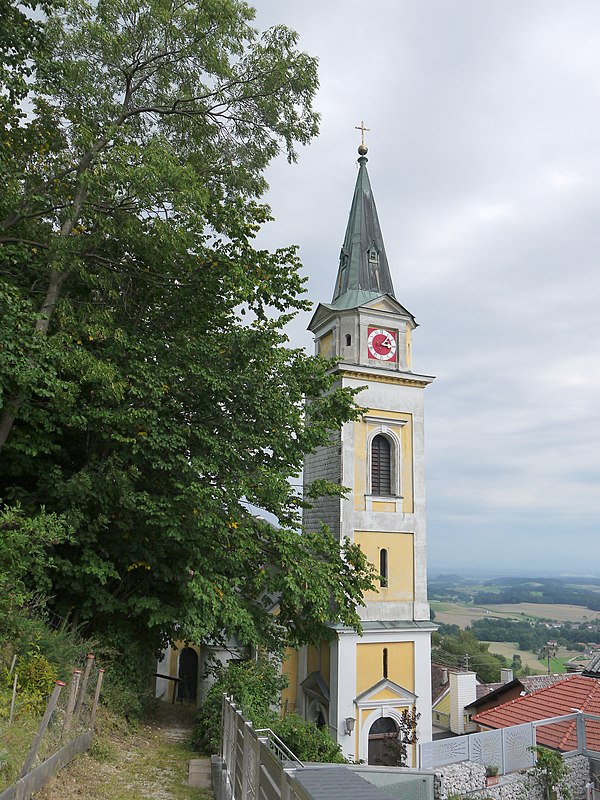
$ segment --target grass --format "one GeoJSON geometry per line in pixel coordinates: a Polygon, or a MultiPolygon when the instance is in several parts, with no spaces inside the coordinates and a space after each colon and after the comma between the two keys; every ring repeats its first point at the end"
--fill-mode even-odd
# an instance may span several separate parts
{"type": "Polygon", "coordinates": [[[1,721],[0,726],[0,791],[9,786],[18,779],[22,768],[32,743],[39,722],[30,718],[15,722],[10,727],[7,721],[1,721]]]}
{"type": "Polygon", "coordinates": [[[168,740],[159,726],[152,724],[139,725],[133,730],[118,719],[103,713],[93,743],[88,753],[76,759],[53,778],[43,791],[36,794],[36,800],[80,800],[85,797],[97,800],[211,800],[213,792],[187,786],[188,761],[198,756],[187,743],[168,740]]]}

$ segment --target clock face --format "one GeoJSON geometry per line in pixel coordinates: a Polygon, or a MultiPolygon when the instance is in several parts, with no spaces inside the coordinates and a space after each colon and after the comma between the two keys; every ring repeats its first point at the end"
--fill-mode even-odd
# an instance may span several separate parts
{"type": "Polygon", "coordinates": [[[397,346],[396,337],[396,332],[384,329],[376,328],[368,328],[368,353],[369,357],[383,361],[396,361],[397,346]]]}

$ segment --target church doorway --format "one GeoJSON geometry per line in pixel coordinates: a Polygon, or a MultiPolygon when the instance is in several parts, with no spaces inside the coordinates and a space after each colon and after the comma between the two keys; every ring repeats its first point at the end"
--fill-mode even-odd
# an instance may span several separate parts
{"type": "Polygon", "coordinates": [[[179,661],[179,665],[178,676],[180,680],[178,687],[178,699],[184,701],[195,701],[197,695],[198,673],[198,653],[192,648],[186,647],[181,650],[179,661]]]}
{"type": "Polygon", "coordinates": [[[368,749],[368,764],[382,766],[398,766],[398,749],[397,745],[398,739],[399,729],[395,721],[389,717],[382,717],[374,722],[369,730],[368,749]]]}

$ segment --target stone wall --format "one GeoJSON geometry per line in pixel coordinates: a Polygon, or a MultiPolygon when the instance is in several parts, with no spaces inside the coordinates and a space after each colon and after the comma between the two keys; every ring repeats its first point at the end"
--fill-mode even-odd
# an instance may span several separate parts
{"type": "MultiPolygon", "coordinates": [[[[543,800],[543,790],[535,782],[533,770],[525,770],[500,776],[498,785],[486,787],[485,769],[483,765],[472,762],[461,762],[438,769],[435,773],[434,794],[435,800],[447,800],[454,795],[474,800],[482,800],[486,797],[495,800],[543,800]]],[[[590,780],[590,761],[585,755],[571,756],[565,759],[570,771],[568,782],[571,800],[586,800],[586,785],[590,780]]]]}
{"type": "MultiPolygon", "coordinates": [[[[341,482],[342,469],[341,464],[341,431],[334,431],[331,436],[331,445],[320,447],[305,457],[304,478],[305,491],[314,479],[325,479],[337,484],[341,482]]],[[[335,537],[339,537],[340,527],[340,498],[335,496],[325,496],[315,499],[306,498],[312,507],[303,511],[303,526],[310,530],[318,531],[322,523],[327,524],[335,537]]]]}

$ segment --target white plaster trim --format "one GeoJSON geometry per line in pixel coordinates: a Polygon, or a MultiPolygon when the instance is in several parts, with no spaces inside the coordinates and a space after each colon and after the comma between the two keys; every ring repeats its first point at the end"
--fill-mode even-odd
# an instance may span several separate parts
{"type": "Polygon", "coordinates": [[[397,427],[401,427],[407,424],[408,420],[399,419],[391,418],[383,416],[378,416],[367,413],[362,415],[363,420],[367,422],[374,422],[382,424],[384,426],[397,427]]]}
{"type": "MultiPolygon", "coordinates": [[[[369,732],[374,722],[383,717],[389,717],[393,719],[401,730],[402,717],[394,707],[388,704],[395,701],[386,700],[382,702],[361,724],[359,735],[359,759],[363,760],[368,763],[368,750],[369,732]]],[[[413,704],[409,701],[403,701],[399,697],[396,705],[405,708],[411,708],[413,704]]],[[[407,761],[410,763],[411,752],[412,748],[408,745],[407,750],[407,761]]],[[[361,704],[358,704],[359,714],[359,720],[362,716],[361,711],[361,704]]]]}
{"type": "MultiPolygon", "coordinates": [[[[402,450],[400,437],[394,429],[399,428],[406,424],[406,421],[393,421],[385,420],[385,424],[382,424],[368,435],[366,444],[367,450],[366,467],[367,471],[366,480],[366,494],[367,510],[371,510],[372,500],[386,500],[390,502],[401,498],[401,486],[400,482],[402,459],[402,450]],[[379,435],[383,435],[391,444],[391,484],[392,494],[388,496],[372,495],[372,443],[374,438],[379,435]]],[[[383,422],[379,417],[378,422],[383,422]]]]}

